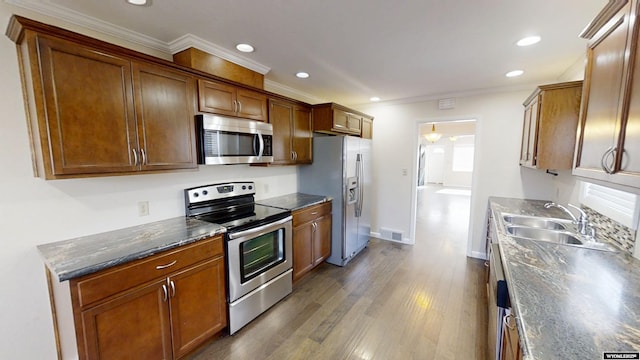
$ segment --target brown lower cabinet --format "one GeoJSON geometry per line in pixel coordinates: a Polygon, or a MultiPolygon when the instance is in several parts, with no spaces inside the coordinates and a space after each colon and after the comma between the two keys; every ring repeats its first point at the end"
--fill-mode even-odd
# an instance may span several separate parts
{"type": "Polygon", "coordinates": [[[327,202],[322,204],[317,205],[293,212],[293,281],[295,282],[325,260],[331,254],[331,237],[332,219],[331,210],[332,202],[327,202]]]}
{"type": "Polygon", "coordinates": [[[502,360],[521,360],[523,357],[519,342],[519,337],[515,317],[511,314],[505,316],[503,325],[504,327],[502,349],[502,360]]]}
{"type": "MultiPolygon", "coordinates": [[[[54,310],[57,319],[56,328],[61,344],[76,341],[79,359],[178,359],[189,353],[218,333],[227,325],[225,283],[225,271],[222,236],[216,236],[190,245],[75,279],[69,280],[69,295],[74,319],[63,319],[56,305],[62,305],[61,298],[63,290],[53,284],[54,310]],[[70,335],[59,331],[65,322],[75,324],[75,339],[64,338],[70,335]]],[[[74,357],[63,353],[63,358],[74,357]]]]}

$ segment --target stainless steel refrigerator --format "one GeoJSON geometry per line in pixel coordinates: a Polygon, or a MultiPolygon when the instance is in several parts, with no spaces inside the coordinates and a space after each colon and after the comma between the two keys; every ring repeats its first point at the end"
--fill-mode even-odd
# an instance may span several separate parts
{"type": "Polygon", "coordinates": [[[370,233],[372,179],[371,174],[371,140],[358,138],[350,136],[330,136],[314,134],[313,145],[313,164],[298,167],[298,188],[300,192],[312,194],[332,196],[333,204],[331,254],[326,261],[339,266],[344,266],[356,255],[368,245],[370,233]]]}

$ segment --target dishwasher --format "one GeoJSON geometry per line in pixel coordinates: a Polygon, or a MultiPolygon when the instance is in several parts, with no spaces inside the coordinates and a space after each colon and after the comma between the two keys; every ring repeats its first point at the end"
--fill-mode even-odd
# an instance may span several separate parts
{"type": "Polygon", "coordinates": [[[498,244],[491,244],[489,254],[489,274],[487,286],[488,300],[488,330],[487,334],[488,340],[488,344],[489,360],[498,360],[502,359],[502,347],[504,327],[502,320],[509,310],[510,306],[508,291],[500,256],[498,244]]]}

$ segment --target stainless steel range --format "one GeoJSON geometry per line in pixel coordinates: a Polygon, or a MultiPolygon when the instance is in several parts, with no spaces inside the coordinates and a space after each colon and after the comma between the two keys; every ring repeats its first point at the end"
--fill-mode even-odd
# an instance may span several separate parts
{"type": "Polygon", "coordinates": [[[292,289],[292,219],[290,211],[256,204],[254,200],[255,186],[253,182],[235,182],[207,185],[184,190],[185,198],[186,216],[222,225],[227,228],[225,252],[226,256],[229,323],[229,333],[233,334],[290,293],[292,289]]]}

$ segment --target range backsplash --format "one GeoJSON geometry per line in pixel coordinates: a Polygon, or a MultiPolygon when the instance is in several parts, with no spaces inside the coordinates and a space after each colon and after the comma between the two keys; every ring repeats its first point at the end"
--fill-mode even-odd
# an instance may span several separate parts
{"type": "Polygon", "coordinates": [[[597,236],[625,252],[633,255],[637,235],[636,231],[617,222],[603,215],[588,207],[583,205],[582,208],[588,216],[589,220],[596,230],[597,236]]]}

